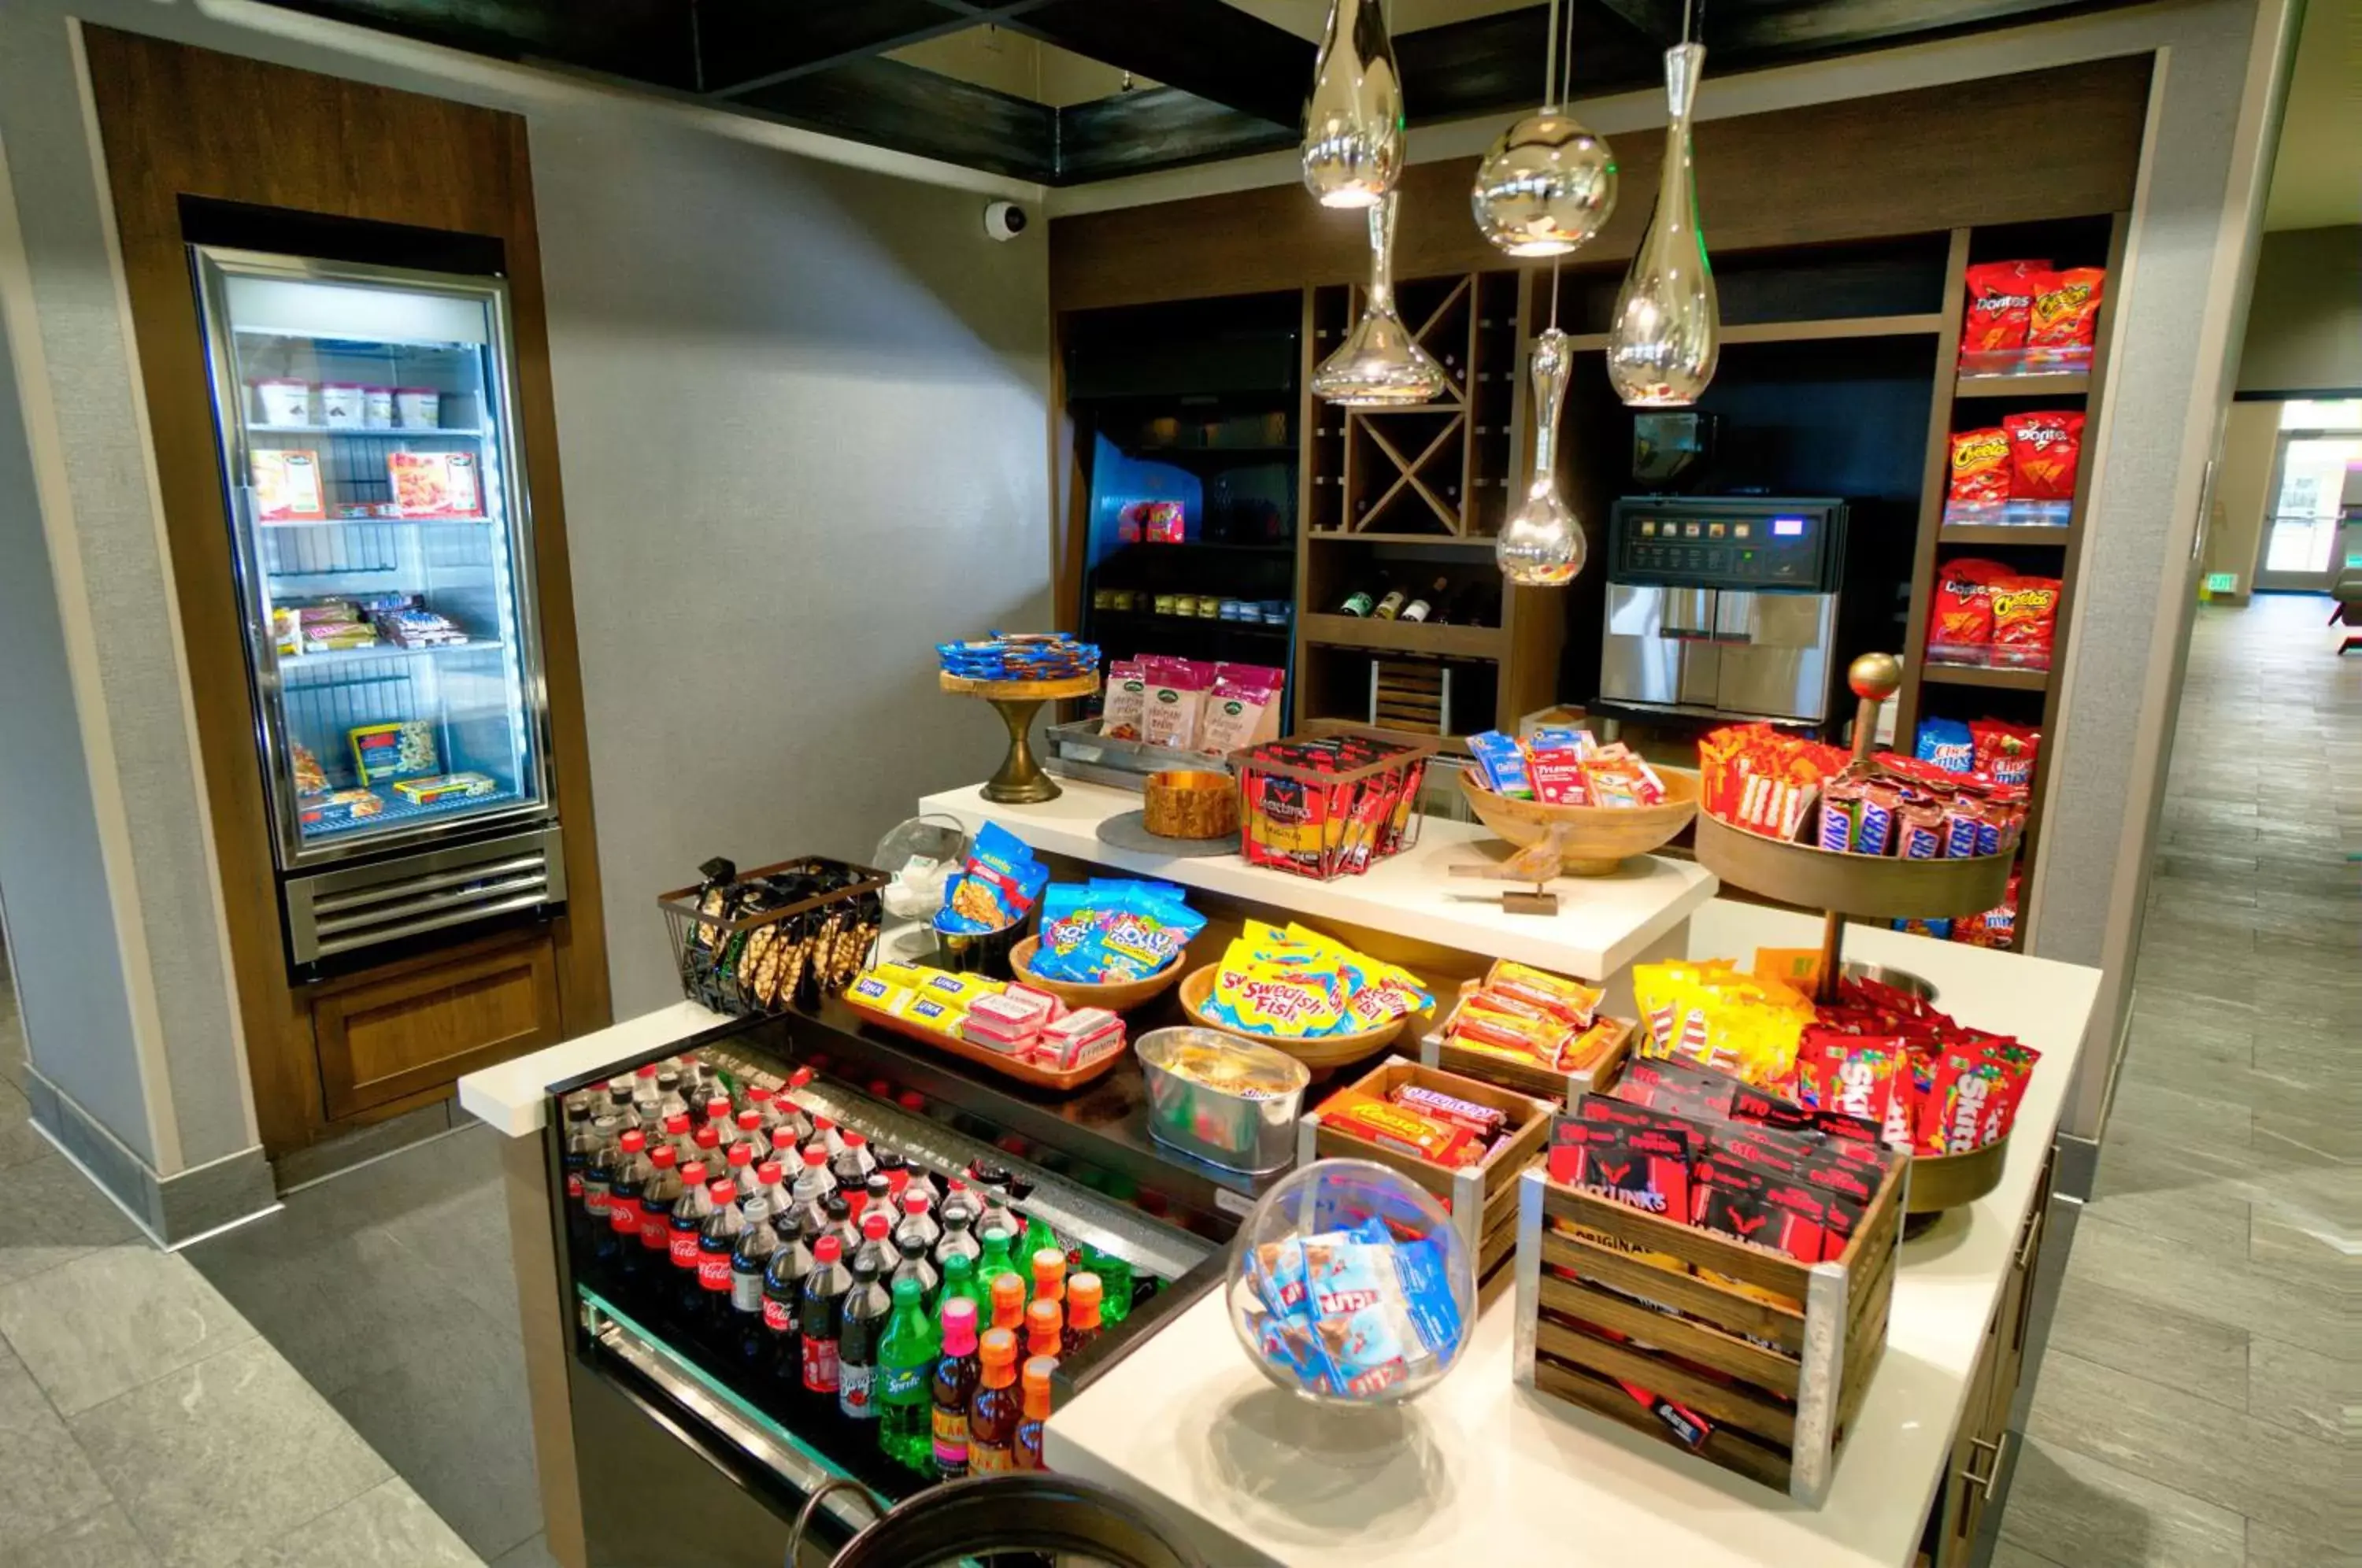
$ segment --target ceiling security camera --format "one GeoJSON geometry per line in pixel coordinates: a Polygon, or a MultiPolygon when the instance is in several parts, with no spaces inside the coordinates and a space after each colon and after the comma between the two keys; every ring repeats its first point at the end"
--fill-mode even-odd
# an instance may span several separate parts
{"type": "Polygon", "coordinates": [[[994,240],[1006,241],[1013,239],[1026,228],[1029,219],[1024,210],[1013,202],[997,201],[988,203],[985,210],[985,229],[994,240]]]}

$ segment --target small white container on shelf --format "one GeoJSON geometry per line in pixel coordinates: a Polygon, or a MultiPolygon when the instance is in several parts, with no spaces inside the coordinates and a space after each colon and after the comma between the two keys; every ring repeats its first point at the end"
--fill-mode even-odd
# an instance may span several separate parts
{"type": "Polygon", "coordinates": [[[432,388],[403,387],[394,389],[392,393],[400,427],[406,429],[436,428],[439,425],[439,393],[432,388]]]}
{"type": "Polygon", "coordinates": [[[295,378],[258,378],[253,381],[258,422],[262,425],[275,426],[300,425],[309,422],[312,389],[308,382],[295,378]]]}
{"type": "Polygon", "coordinates": [[[357,428],[363,426],[365,412],[365,388],[359,383],[346,381],[331,381],[322,383],[320,398],[320,424],[330,428],[357,428]]]}
{"type": "Polygon", "coordinates": [[[389,386],[367,386],[362,389],[363,425],[373,430],[393,428],[395,420],[395,390],[389,386]]]}

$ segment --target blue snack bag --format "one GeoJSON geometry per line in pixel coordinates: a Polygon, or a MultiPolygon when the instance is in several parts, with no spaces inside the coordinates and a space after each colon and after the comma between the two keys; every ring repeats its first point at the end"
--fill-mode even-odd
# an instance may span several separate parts
{"type": "Polygon", "coordinates": [[[1974,768],[1974,740],[1968,725],[1960,721],[1943,718],[1923,719],[1917,728],[1915,749],[1915,757],[1949,771],[1966,773],[1974,768]]]}
{"type": "Polygon", "coordinates": [[[1533,793],[1528,774],[1523,749],[1516,739],[1495,730],[1470,736],[1468,745],[1476,763],[1482,781],[1496,793],[1513,799],[1532,799],[1533,793]]]}
{"type": "Polygon", "coordinates": [[[956,933],[977,933],[1002,931],[1019,922],[1028,915],[1046,885],[1049,872],[1020,838],[989,822],[977,835],[965,870],[946,888],[945,903],[934,921],[937,930],[956,933]]]}

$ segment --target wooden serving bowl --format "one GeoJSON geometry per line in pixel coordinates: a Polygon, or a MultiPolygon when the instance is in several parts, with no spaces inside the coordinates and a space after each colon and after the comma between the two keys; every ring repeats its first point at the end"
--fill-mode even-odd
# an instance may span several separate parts
{"type": "Polygon", "coordinates": [[[1204,1010],[1212,990],[1219,965],[1206,965],[1189,973],[1181,984],[1179,998],[1184,1010],[1194,1023],[1270,1047],[1294,1057],[1317,1072],[1356,1062],[1391,1044],[1417,1015],[1409,1015],[1367,1031],[1297,1040],[1241,1031],[1220,1022],[1204,1010]]]}
{"type": "Polygon", "coordinates": [[[1602,876],[1614,873],[1626,858],[1647,854],[1672,839],[1696,815],[1700,776],[1694,770],[1657,766],[1665,791],[1665,801],[1652,806],[1599,807],[1552,804],[1507,798],[1485,787],[1468,768],[1460,771],[1460,784],[1478,819],[1491,831],[1519,849],[1540,842],[1555,827],[1563,827],[1564,873],[1576,876],[1602,876]]]}
{"type": "Polygon", "coordinates": [[[1186,972],[1186,949],[1157,973],[1139,980],[1112,983],[1087,983],[1060,980],[1036,976],[1030,964],[1040,944],[1040,936],[1029,936],[1013,947],[1010,955],[1010,966],[1019,982],[1055,996],[1072,1010],[1096,1007],[1119,1013],[1145,1003],[1170,988],[1186,972]]]}

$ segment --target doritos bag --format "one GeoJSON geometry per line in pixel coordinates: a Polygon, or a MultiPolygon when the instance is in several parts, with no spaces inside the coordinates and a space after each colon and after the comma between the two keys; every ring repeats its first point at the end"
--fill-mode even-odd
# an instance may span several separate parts
{"type": "Polygon", "coordinates": [[[2012,414],[2003,418],[2012,468],[2008,494],[2021,500],[2070,500],[2074,492],[2085,415],[2079,412],[2059,410],[2012,414]]]}
{"type": "Polygon", "coordinates": [[[2060,586],[2059,580],[2033,577],[2012,577],[1990,584],[1989,592],[1993,623],[1992,646],[1994,662],[2046,669],[2049,667],[2055,633],[2055,620],[2060,586]]]}
{"type": "Polygon", "coordinates": [[[2103,296],[2104,270],[2100,268],[2068,268],[2053,273],[2036,288],[2027,321],[2026,345],[2046,349],[2091,348],[2096,340],[2096,316],[2103,296]]]}
{"type": "Polygon", "coordinates": [[[1948,500],[1954,505],[1992,506],[2009,499],[2012,493],[2011,441],[2008,433],[2003,428],[1984,428],[1955,433],[1951,439],[1948,500]]]}
{"type": "Polygon", "coordinates": [[[2005,351],[2024,348],[2028,342],[2031,309],[2038,288],[2048,284],[2052,278],[2047,260],[2017,260],[1970,265],[1965,271],[1968,302],[1960,348],[1965,352],[2005,351]]]}
{"type": "Polygon", "coordinates": [[[1928,641],[1931,648],[1982,649],[1992,642],[1994,623],[1989,587],[1995,580],[2014,576],[2013,569],[2000,562],[1970,558],[1942,563],[1936,586],[1928,641]]]}

